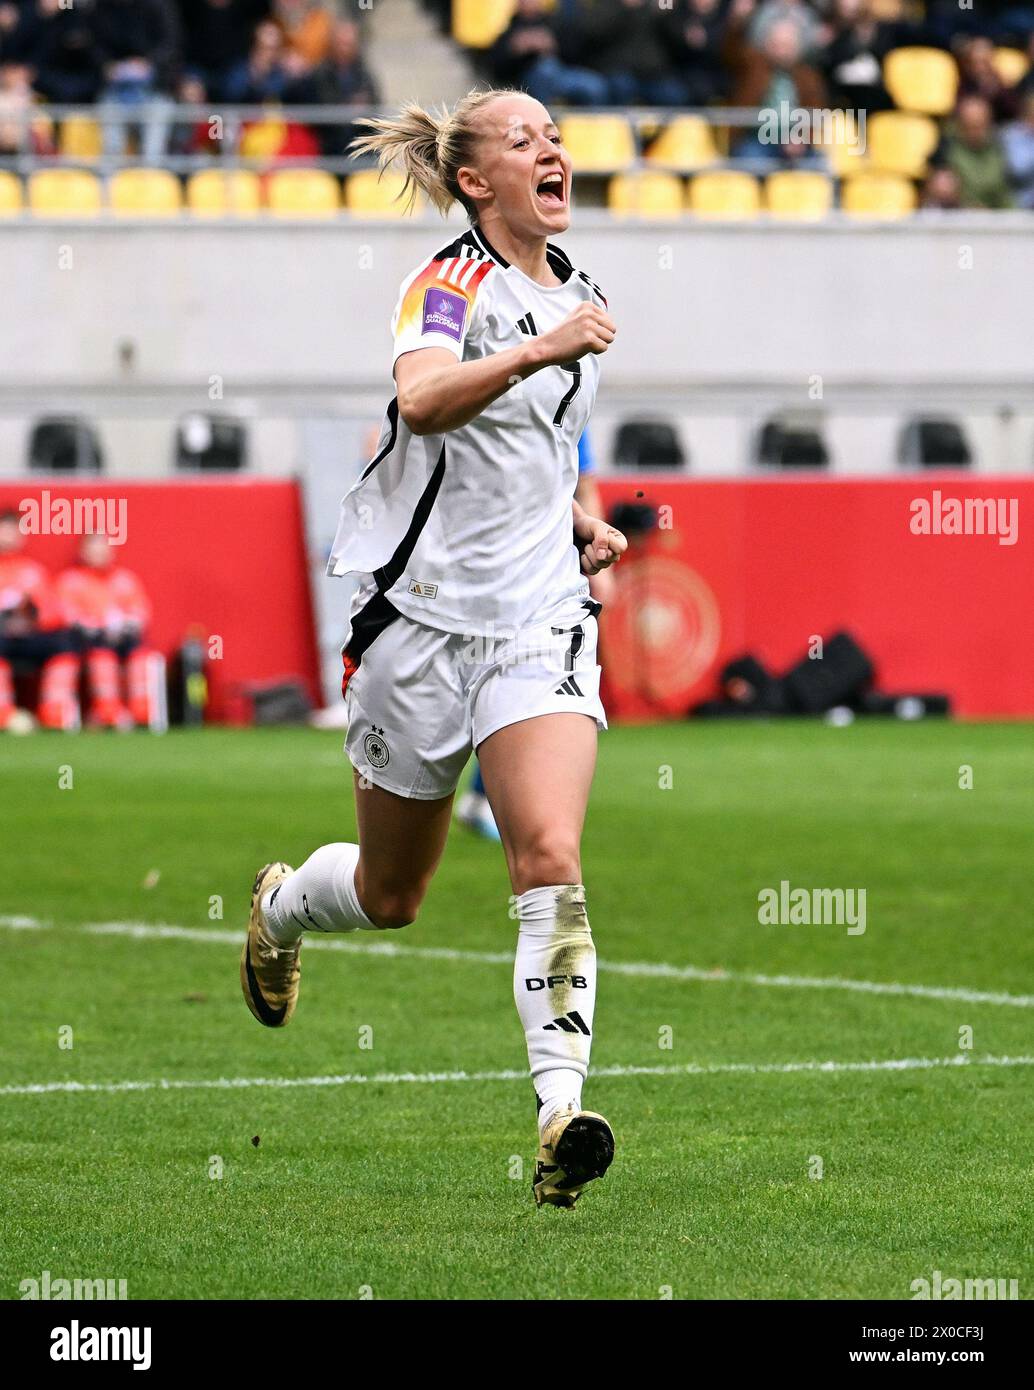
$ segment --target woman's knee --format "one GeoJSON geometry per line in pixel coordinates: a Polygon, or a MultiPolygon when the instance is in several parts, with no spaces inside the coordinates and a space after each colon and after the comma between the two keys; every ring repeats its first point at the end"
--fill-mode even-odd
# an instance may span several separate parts
{"type": "Polygon", "coordinates": [[[364,880],[357,884],[359,900],[366,914],[378,929],[400,929],[413,923],[416,919],[426,891],[426,885],[382,885],[364,880]]]}
{"type": "Polygon", "coordinates": [[[519,894],[538,887],[577,883],[581,882],[580,847],[578,837],[558,835],[555,831],[545,831],[529,837],[512,851],[511,864],[515,892],[519,894]]]}

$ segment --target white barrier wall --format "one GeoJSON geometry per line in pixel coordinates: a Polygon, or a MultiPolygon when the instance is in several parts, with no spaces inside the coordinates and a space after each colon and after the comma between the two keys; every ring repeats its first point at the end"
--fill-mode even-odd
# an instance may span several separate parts
{"type": "MultiPolygon", "coordinates": [[[[617,223],[605,214],[585,212],[562,243],[607,293],[620,335],[606,358],[596,424],[604,436],[627,410],[662,407],[690,422],[692,465],[719,474],[742,468],[757,420],[774,407],[820,410],[843,441],[835,466],[847,472],[883,467],[900,418],[918,403],[971,414],[982,466],[1030,468],[1034,409],[1034,217],[1020,214],[939,216],[880,226],[841,221],[793,228],[777,224],[617,223]]],[[[391,393],[389,320],[399,279],[464,223],[252,222],[54,223],[17,219],[0,223],[0,455],[0,471],[21,466],[26,422],[45,409],[78,408],[110,422],[112,471],[150,471],[168,466],[168,422],[186,409],[218,408],[265,420],[329,412],[363,418],[380,411],[391,393]]],[[[255,464],[274,466],[284,447],[264,449],[257,424],[255,464]]]]}

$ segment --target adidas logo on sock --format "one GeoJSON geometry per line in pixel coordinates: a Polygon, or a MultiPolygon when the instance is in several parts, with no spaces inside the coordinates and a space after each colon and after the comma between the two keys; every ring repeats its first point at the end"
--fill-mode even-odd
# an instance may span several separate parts
{"type": "Polygon", "coordinates": [[[573,1010],[566,1014],[543,1026],[543,1031],[563,1031],[569,1033],[581,1033],[587,1036],[591,1036],[591,1031],[577,1010],[573,1010]]]}
{"type": "Polygon", "coordinates": [[[574,677],[570,675],[554,693],[582,697],[584,693],[578,685],[574,677]]]}

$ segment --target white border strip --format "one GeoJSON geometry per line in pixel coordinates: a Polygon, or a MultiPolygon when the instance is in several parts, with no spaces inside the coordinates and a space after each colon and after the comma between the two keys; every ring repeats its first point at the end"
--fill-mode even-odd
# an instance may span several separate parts
{"type": "MultiPolygon", "coordinates": [[[[597,968],[610,974],[709,983],[733,983],[764,987],[833,990],[879,995],[942,1000],[1019,1008],[1034,1008],[1034,995],[1017,995],[1002,991],[978,991],[970,988],[859,980],[841,977],[814,977],[790,975],[771,975],[651,962],[623,962],[600,959],[597,968]]],[[[305,951],[326,950],[374,956],[404,957],[478,964],[513,966],[513,953],[471,951],[453,948],[411,946],[394,942],[306,934],[305,951]]],[[[220,928],[194,928],[165,924],[122,922],[107,922],[69,928],[97,935],[121,936],[138,940],[180,940],[241,946],[244,932],[220,928]]],[[[53,926],[49,922],[25,916],[0,916],[0,928],[19,930],[44,930],[53,926]]]]}
{"type": "MultiPolygon", "coordinates": [[[[412,1073],[356,1073],[302,1077],[241,1077],[237,1078],[133,1080],[89,1083],[69,1081],[0,1086],[0,1096],[97,1093],[108,1094],[155,1091],[319,1088],[371,1084],[426,1084],[526,1081],[531,1079],[526,1071],[502,1070],[473,1072],[459,1071],[412,1073]]],[[[761,1064],[747,1063],[593,1067],[591,1078],[670,1077],[820,1073],[825,1074],[897,1072],[918,1070],[1034,1066],[1034,1056],[984,1056],[971,1059],[962,1053],[944,1058],[911,1058],[849,1062],[805,1060],[796,1062],[761,1064]]]]}

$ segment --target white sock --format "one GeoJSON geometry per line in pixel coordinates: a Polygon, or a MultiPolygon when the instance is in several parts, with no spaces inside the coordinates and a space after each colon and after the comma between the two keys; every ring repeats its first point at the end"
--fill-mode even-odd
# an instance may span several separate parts
{"type": "Polygon", "coordinates": [[[320,847],[294,872],[262,896],[262,911],[271,937],[280,945],[290,945],[300,940],[303,931],[348,932],[358,929],[377,930],[360,905],[355,888],[355,870],[359,856],[359,845],[348,843],[335,843],[320,847]]]}
{"type": "Polygon", "coordinates": [[[596,990],[595,948],[585,909],[585,891],[582,885],[563,885],[532,889],[517,898],[520,920],[514,976],[514,996],[526,1037],[531,1072],[538,1100],[540,1133],[554,1112],[570,1103],[580,1110],[582,1084],[588,1069],[596,990]]]}

